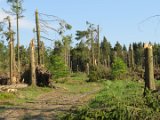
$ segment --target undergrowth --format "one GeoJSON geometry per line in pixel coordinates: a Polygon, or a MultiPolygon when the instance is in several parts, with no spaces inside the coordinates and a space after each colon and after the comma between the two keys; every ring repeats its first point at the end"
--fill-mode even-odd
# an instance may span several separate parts
{"type": "Polygon", "coordinates": [[[0,93],[0,100],[3,104],[4,105],[14,105],[24,103],[24,102],[33,100],[40,95],[44,93],[50,92],[52,90],[51,88],[43,87],[44,88],[40,87],[35,87],[31,86],[26,88],[21,89],[17,90],[19,91],[15,93],[9,93],[3,92],[5,93],[0,93]]]}
{"type": "Polygon", "coordinates": [[[160,101],[158,93],[152,93],[148,90],[147,93],[146,97],[143,96],[143,84],[137,83],[139,82],[128,81],[124,81],[120,80],[122,81],[108,81],[104,82],[105,86],[105,88],[87,105],[89,106],[82,107],[70,113],[62,118],[62,119],[69,120],[116,120],[156,120],[160,119],[160,101]]]}

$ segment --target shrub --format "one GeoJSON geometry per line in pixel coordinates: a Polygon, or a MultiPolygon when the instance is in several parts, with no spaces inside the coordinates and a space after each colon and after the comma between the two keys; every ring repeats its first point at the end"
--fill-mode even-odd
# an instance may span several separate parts
{"type": "Polygon", "coordinates": [[[110,75],[110,71],[109,68],[104,67],[106,66],[100,65],[98,66],[90,66],[90,70],[89,74],[88,78],[89,76],[89,81],[94,82],[95,82],[102,79],[109,79],[110,75]]]}
{"type": "Polygon", "coordinates": [[[124,79],[125,75],[126,77],[127,70],[127,66],[122,59],[117,57],[116,59],[115,57],[114,63],[113,61],[111,75],[112,79],[124,79]]]}

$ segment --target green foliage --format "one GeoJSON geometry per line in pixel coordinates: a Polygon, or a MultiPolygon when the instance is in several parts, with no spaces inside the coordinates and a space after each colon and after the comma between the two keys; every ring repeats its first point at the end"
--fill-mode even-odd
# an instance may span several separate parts
{"type": "Polygon", "coordinates": [[[73,27],[69,24],[65,24],[65,28],[68,30],[71,30],[72,28],[73,27]]]}
{"type": "MultiPolygon", "coordinates": [[[[104,60],[108,60],[108,57],[111,55],[111,45],[110,42],[107,41],[106,37],[103,38],[103,41],[101,42],[101,61],[103,64],[104,60]]],[[[110,63],[108,63],[109,65],[110,63]]],[[[109,61],[108,61],[109,62],[109,61]]]]}
{"type": "Polygon", "coordinates": [[[19,90],[15,93],[8,93],[4,92],[0,93],[0,99],[3,103],[4,100],[4,105],[15,105],[23,103],[29,101],[33,100],[38,96],[43,94],[46,93],[50,92],[52,89],[47,87],[42,87],[44,88],[40,87],[35,87],[31,86],[29,87],[24,88],[20,89],[17,89],[19,90]]]}
{"type": "Polygon", "coordinates": [[[133,43],[134,56],[135,64],[139,66],[142,65],[143,65],[143,59],[144,55],[142,54],[144,54],[143,47],[143,43],[139,42],[141,43],[133,43]]]}
{"type": "Polygon", "coordinates": [[[8,51],[7,47],[2,40],[1,42],[0,40],[0,52],[1,50],[0,55],[0,71],[4,71],[3,72],[8,68],[8,61],[9,63],[7,56],[8,58],[8,51]]]}
{"type": "Polygon", "coordinates": [[[149,90],[148,89],[144,92],[146,92],[145,100],[145,104],[149,107],[153,109],[155,111],[160,112],[160,108],[157,106],[160,106],[160,97],[159,93],[153,93],[149,90]]]}
{"type": "Polygon", "coordinates": [[[160,105],[160,101],[157,97],[160,95],[156,94],[156,95],[148,91],[147,97],[143,97],[143,85],[136,82],[130,81],[106,81],[105,84],[105,88],[91,101],[89,105],[78,109],[74,111],[70,114],[66,115],[63,119],[76,120],[76,119],[81,120],[127,120],[154,120],[159,119],[160,115],[159,113],[160,111],[159,109],[160,105]]]}
{"type": "Polygon", "coordinates": [[[68,77],[70,72],[67,66],[67,64],[66,66],[63,59],[61,59],[63,58],[57,55],[53,55],[50,57],[50,61],[49,68],[50,72],[53,74],[53,78],[56,79],[61,78],[68,77]]]}
{"type": "Polygon", "coordinates": [[[112,65],[112,72],[111,73],[112,79],[125,79],[123,78],[127,72],[127,67],[123,60],[120,58],[115,58],[114,63],[112,65]]]}
{"type": "Polygon", "coordinates": [[[0,93],[0,100],[12,99],[16,97],[15,94],[9,93],[0,93]]]}
{"type": "Polygon", "coordinates": [[[82,41],[78,44],[77,45],[77,46],[71,50],[71,52],[72,58],[71,56],[72,64],[72,69],[73,71],[77,71],[77,64],[79,66],[78,70],[82,72],[84,72],[86,69],[86,65],[89,61],[89,53],[88,55],[89,51],[89,50],[85,43],[82,41]]]}
{"type": "Polygon", "coordinates": [[[79,40],[85,37],[88,38],[89,36],[89,32],[87,31],[75,31],[77,32],[76,35],[77,36],[76,39],[79,40]]]}
{"type": "Polygon", "coordinates": [[[89,76],[89,81],[91,82],[95,82],[99,80],[105,79],[109,79],[110,77],[110,70],[102,65],[98,65],[100,66],[90,66],[90,70],[89,74],[88,78],[89,76]]]}
{"type": "Polygon", "coordinates": [[[19,15],[17,16],[19,20],[20,17],[23,17],[22,14],[24,10],[22,6],[23,2],[23,0],[7,0],[7,2],[10,6],[11,11],[5,11],[8,13],[12,15],[19,15]]]}

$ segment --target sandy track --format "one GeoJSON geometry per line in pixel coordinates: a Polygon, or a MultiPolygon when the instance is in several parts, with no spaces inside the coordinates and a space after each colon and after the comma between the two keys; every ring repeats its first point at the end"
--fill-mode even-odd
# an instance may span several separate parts
{"type": "Polygon", "coordinates": [[[31,120],[54,120],[58,119],[57,116],[57,115],[61,114],[65,114],[79,106],[84,105],[90,100],[99,89],[98,89],[84,93],[75,93],[69,92],[65,90],[59,89],[58,89],[49,93],[39,96],[36,100],[25,103],[18,106],[7,107],[5,106],[0,106],[0,110],[3,110],[3,112],[0,112],[0,120],[2,119],[7,120],[31,120]]]}

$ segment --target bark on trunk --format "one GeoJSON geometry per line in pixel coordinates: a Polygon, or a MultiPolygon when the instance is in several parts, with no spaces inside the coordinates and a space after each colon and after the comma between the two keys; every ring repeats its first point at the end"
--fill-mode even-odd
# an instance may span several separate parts
{"type": "Polygon", "coordinates": [[[151,90],[155,90],[156,89],[155,86],[154,76],[153,63],[153,55],[152,46],[148,44],[145,44],[144,47],[144,51],[145,61],[144,59],[145,65],[145,77],[144,75],[145,83],[145,88],[147,88],[151,90]]]}
{"type": "Polygon", "coordinates": [[[31,70],[31,77],[32,85],[35,86],[37,85],[36,80],[35,66],[35,58],[34,53],[35,51],[34,46],[34,42],[35,41],[31,40],[30,47],[30,60],[31,64],[30,62],[31,65],[30,70],[31,68],[30,72],[31,70]]]}

